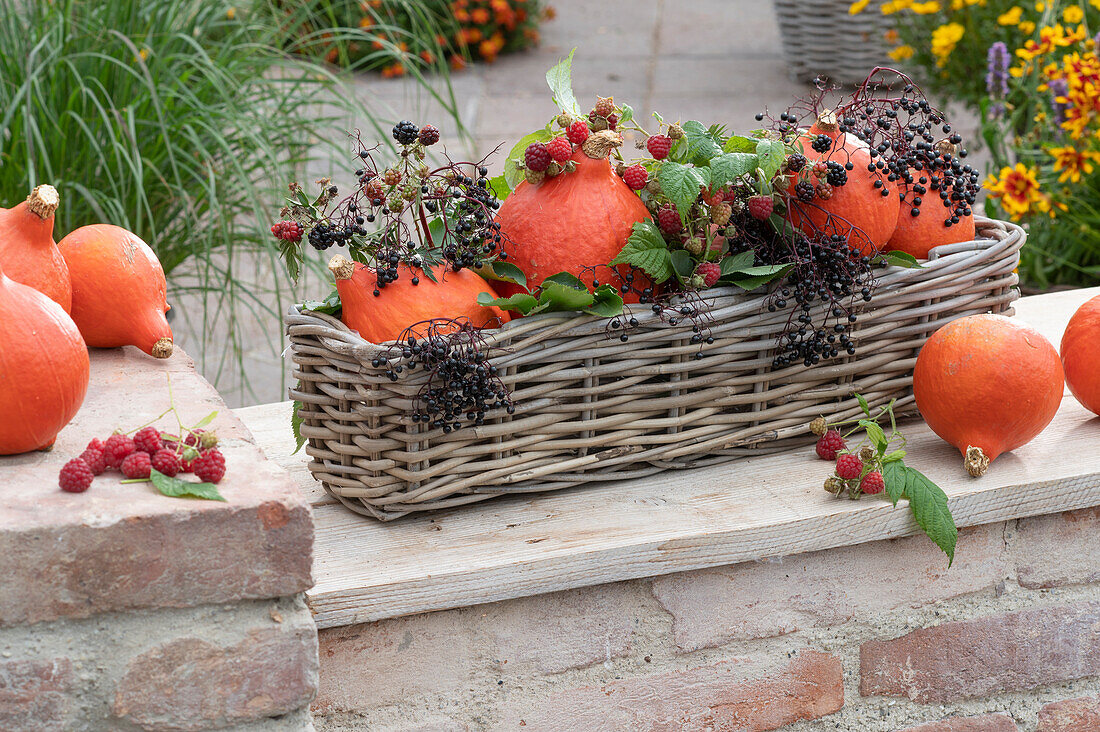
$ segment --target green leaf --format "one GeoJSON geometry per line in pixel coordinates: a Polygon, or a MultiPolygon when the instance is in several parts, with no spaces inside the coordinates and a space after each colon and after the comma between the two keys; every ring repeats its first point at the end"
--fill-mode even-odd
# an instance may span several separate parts
{"type": "Polygon", "coordinates": [[[880,455],[884,454],[888,444],[887,438],[881,427],[875,422],[871,420],[859,420],[858,424],[865,429],[868,438],[874,444],[876,449],[880,455]]]}
{"type": "Polygon", "coordinates": [[[602,284],[595,289],[593,296],[593,303],[588,307],[588,312],[603,317],[613,317],[622,313],[624,302],[616,287],[606,284],[602,284]]]}
{"type": "Polygon", "coordinates": [[[539,305],[546,305],[546,310],[557,311],[567,311],[584,310],[594,303],[594,295],[587,288],[581,289],[547,278],[542,284],[538,300],[539,305]]]}
{"type": "Polygon", "coordinates": [[[504,310],[512,310],[517,311],[525,315],[529,314],[538,304],[538,300],[533,295],[526,293],[518,293],[506,298],[494,298],[488,293],[483,292],[478,294],[477,300],[478,304],[486,307],[494,306],[504,310]]]}
{"type": "Polygon", "coordinates": [[[624,264],[632,265],[643,270],[658,284],[667,280],[675,274],[671,262],[671,254],[658,228],[649,220],[634,223],[630,236],[625,246],[611,263],[611,265],[624,264]]]}
{"type": "Polygon", "coordinates": [[[300,304],[303,310],[328,314],[333,314],[342,308],[339,293],[334,289],[323,301],[307,300],[300,304]]]}
{"type": "Polygon", "coordinates": [[[492,264],[493,275],[497,280],[509,282],[522,286],[526,289],[527,283],[525,274],[521,268],[514,264],[500,260],[494,260],[492,264]]]}
{"type": "Polygon", "coordinates": [[[888,265],[916,269],[924,268],[912,254],[898,250],[878,254],[881,260],[886,262],[888,265]]]}
{"type": "Polygon", "coordinates": [[[711,172],[710,176],[712,185],[716,187],[736,181],[745,175],[750,174],[756,169],[758,157],[753,153],[730,152],[720,155],[710,160],[709,165],[711,172]]]}
{"type": "Polygon", "coordinates": [[[906,450],[898,449],[882,457],[881,461],[884,465],[903,460],[906,454],[906,450]]]}
{"type": "Polygon", "coordinates": [[[628,105],[624,104],[621,106],[622,114],[617,123],[620,125],[627,123],[633,119],[634,109],[628,105]]]}
{"type": "Polygon", "coordinates": [[[566,286],[577,290],[588,291],[588,287],[581,279],[569,272],[563,271],[549,276],[544,279],[543,284],[550,282],[566,286]]]}
{"type": "Polygon", "coordinates": [[[524,173],[516,166],[516,161],[523,158],[527,146],[535,142],[546,142],[553,138],[553,134],[548,128],[541,128],[521,138],[511,150],[505,163],[504,177],[506,185],[513,190],[524,180],[524,173]]]}
{"type": "Polygon", "coordinates": [[[489,184],[491,190],[497,198],[503,201],[510,195],[512,188],[508,183],[503,173],[490,179],[489,184]]]}
{"type": "Polygon", "coordinates": [[[871,416],[871,410],[868,402],[862,395],[857,393],[855,395],[858,402],[860,406],[863,411],[867,416],[871,416]]]}
{"type": "Polygon", "coordinates": [[[753,266],[755,259],[754,251],[750,250],[736,255],[723,258],[720,263],[720,269],[722,277],[741,271],[746,268],[753,266]]]}
{"type": "Polygon", "coordinates": [[[885,486],[885,492],[895,506],[900,499],[904,496],[906,475],[904,463],[899,459],[887,462],[884,459],[882,472],[885,486]]]}
{"type": "Polygon", "coordinates": [[[698,166],[706,165],[710,159],[721,154],[722,150],[720,144],[715,139],[712,131],[707,129],[702,123],[693,120],[683,123],[682,127],[687,147],[687,157],[698,166]]]}
{"type": "Polygon", "coordinates": [[[150,478],[153,485],[164,495],[172,497],[188,496],[210,500],[226,501],[213,483],[197,483],[181,479],[177,477],[169,477],[151,468],[150,478]]]}
{"type": "Polygon", "coordinates": [[[693,274],[695,267],[695,262],[688,252],[684,250],[675,250],[670,252],[672,267],[679,279],[685,280],[693,274]]]}
{"type": "Polygon", "coordinates": [[[216,418],[218,414],[217,409],[204,417],[198,422],[194,425],[192,429],[196,429],[204,427],[212,422],[216,418]]]}
{"type": "Polygon", "coordinates": [[[773,265],[750,267],[745,268],[735,273],[729,278],[732,284],[748,291],[754,290],[772,281],[785,275],[793,265],[788,264],[784,265],[773,265]]]}
{"type": "Polygon", "coordinates": [[[662,190],[675,205],[682,219],[686,216],[693,203],[698,199],[701,189],[709,183],[709,168],[701,168],[665,161],[658,172],[658,182],[662,190]]]}
{"type": "Polygon", "coordinates": [[[781,141],[764,138],[758,141],[756,148],[756,153],[759,159],[758,167],[763,170],[765,178],[770,179],[779,169],[786,157],[786,146],[781,141]]]}
{"type": "Polygon", "coordinates": [[[306,439],[301,432],[301,427],[304,421],[301,415],[301,411],[304,407],[303,403],[294,400],[292,408],[291,423],[292,432],[296,442],[296,447],[292,454],[299,452],[306,443],[306,439]]]}
{"type": "Polygon", "coordinates": [[[751,153],[755,156],[758,144],[757,140],[747,137],[735,135],[727,139],[723,147],[723,151],[729,153],[729,152],[738,153],[751,153]]]}
{"type": "Polygon", "coordinates": [[[553,100],[562,111],[576,115],[580,113],[579,105],[572,90],[571,81],[571,64],[576,48],[570,51],[569,55],[546,73],[546,81],[552,93],[553,100]]]}
{"type": "Polygon", "coordinates": [[[890,465],[898,465],[904,476],[904,492],[909,501],[915,520],[922,529],[949,557],[949,567],[953,561],[957,538],[957,529],[949,509],[947,497],[943,490],[918,471],[899,462],[890,465]]]}

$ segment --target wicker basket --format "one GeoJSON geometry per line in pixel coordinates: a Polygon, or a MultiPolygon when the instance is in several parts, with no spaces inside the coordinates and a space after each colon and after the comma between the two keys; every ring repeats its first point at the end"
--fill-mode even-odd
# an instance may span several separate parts
{"type": "Polygon", "coordinates": [[[890,17],[882,15],[875,3],[857,15],[849,15],[850,0],[822,0],[812,3],[795,0],[774,0],[774,6],[789,74],[795,80],[809,82],[819,75],[826,76],[833,82],[849,85],[860,84],[874,67],[889,64],[884,35],[890,26],[890,17]]]}
{"type": "Polygon", "coordinates": [[[912,409],[911,378],[917,352],[929,335],[946,322],[964,315],[987,312],[1011,313],[1018,255],[1026,235],[1018,226],[980,219],[978,241],[939,247],[922,269],[889,268],[880,275],[875,296],[851,333],[858,355],[811,367],[771,368],[772,352],[789,312],[767,313],[760,296],[725,287],[705,291],[709,330],[716,340],[697,361],[690,323],[668,325],[643,306],[627,343],[611,336],[607,320],[564,312],[521,318],[482,335],[517,407],[513,415],[491,413],[485,424],[445,434],[408,418],[425,376],[416,371],[392,382],[371,363],[384,349],[363,340],[334,317],[293,308],[286,317],[298,386],[290,395],[302,403],[302,434],[307,437],[311,472],[333,496],[353,510],[385,521],[412,512],[452,507],[501,495],[552,490],[589,482],[639,478],[667,469],[707,465],[807,441],[807,423],[816,416],[847,417],[857,413],[856,392],[877,406],[896,398],[899,407],[912,409]]]}

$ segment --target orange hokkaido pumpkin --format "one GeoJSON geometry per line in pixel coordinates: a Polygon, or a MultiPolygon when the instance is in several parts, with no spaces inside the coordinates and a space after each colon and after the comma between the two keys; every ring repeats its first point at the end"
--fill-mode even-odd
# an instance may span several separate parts
{"type": "Polygon", "coordinates": [[[157,358],[169,358],[173,349],[172,332],[164,315],[170,308],[166,301],[166,279],[161,265],[150,247],[134,234],[118,226],[98,224],[81,227],[62,238],[59,247],[69,268],[73,291],[72,316],[89,347],[111,348],[132,345],[157,358]]]}
{"type": "MultiPolygon", "coordinates": [[[[639,197],[614,171],[607,157],[591,158],[578,148],[572,159],[576,165],[576,170],[546,178],[538,184],[522,181],[502,204],[497,217],[502,235],[514,246],[508,249],[509,261],[524,270],[529,288],[534,289],[548,276],[561,272],[569,272],[591,286],[594,279],[602,280],[601,269],[592,269],[610,263],[624,247],[635,223],[649,219],[650,213],[639,197]]],[[[510,283],[501,283],[499,288],[502,293],[510,295],[523,290],[510,283]]],[[[637,302],[637,296],[627,292],[623,297],[629,302],[637,302]]],[[[615,279],[619,280],[627,269],[617,268],[615,279]]],[[[635,286],[648,287],[649,281],[642,284],[636,279],[635,286]]],[[[621,287],[622,281],[610,283],[621,287]]]]}
{"type": "Polygon", "coordinates": [[[1071,318],[1063,335],[1060,350],[1067,385],[1075,398],[1087,409],[1100,415],[1100,295],[1084,303],[1071,318]]]}
{"type": "Polygon", "coordinates": [[[835,115],[827,111],[794,143],[796,148],[800,147],[808,163],[801,178],[817,183],[810,170],[817,161],[832,161],[843,166],[850,162],[853,167],[848,172],[846,185],[833,187],[831,197],[826,200],[817,197],[811,202],[801,202],[794,193],[800,176],[792,176],[788,190],[791,222],[809,236],[820,233],[847,235],[851,247],[866,255],[882,250],[893,234],[898,219],[899,203],[898,193],[883,175],[867,170],[872,161],[866,143],[839,131],[835,115]],[[823,154],[814,150],[811,144],[818,135],[827,135],[833,142],[823,154]],[[881,181],[883,188],[874,188],[875,181],[881,181]]]}
{"type": "Polygon", "coordinates": [[[437,282],[433,282],[421,269],[405,265],[399,266],[399,278],[380,289],[377,297],[373,294],[377,287],[377,273],[365,265],[352,262],[340,254],[330,259],[329,268],[334,275],[341,302],[341,321],[366,340],[377,344],[398,339],[409,326],[429,320],[466,318],[477,328],[495,327],[509,320],[509,314],[495,307],[483,307],[476,302],[479,293],[488,293],[494,298],[499,296],[486,281],[467,268],[456,272],[437,267],[432,270],[437,282]],[[411,284],[414,277],[418,278],[418,285],[411,284]]]}
{"type": "Polygon", "coordinates": [[[1018,448],[1036,437],[1053,419],[1062,399],[1064,384],[1062,364],[1053,346],[1037,331],[1012,319],[1000,315],[984,314],[960,318],[942,327],[931,336],[919,353],[914,372],[913,388],[917,406],[928,425],[935,433],[962,452],[968,472],[975,476],[983,474],[991,461],[1003,453],[1018,448]]]}
{"type": "Polygon", "coordinates": [[[69,314],[71,308],[72,292],[68,268],[53,238],[54,215],[59,203],[59,195],[52,185],[40,185],[34,189],[25,201],[10,209],[0,209],[0,262],[11,279],[34,288],[56,302],[69,314]]]}
{"type": "Polygon", "coordinates": [[[16,454],[51,447],[56,436],[75,416],[85,397],[89,381],[90,367],[87,349],[75,324],[56,302],[37,290],[9,279],[0,264],[0,418],[0,455],[16,454]]]}
{"type": "MultiPolygon", "coordinates": [[[[919,259],[926,259],[930,250],[934,247],[954,243],[972,241],[976,234],[974,218],[972,214],[959,218],[958,223],[951,224],[955,202],[949,199],[943,200],[937,192],[931,191],[922,196],[912,190],[908,184],[899,180],[900,206],[896,228],[887,245],[886,249],[906,252],[919,259]]],[[[937,144],[937,148],[954,154],[956,147],[946,139],[937,144]]]]}

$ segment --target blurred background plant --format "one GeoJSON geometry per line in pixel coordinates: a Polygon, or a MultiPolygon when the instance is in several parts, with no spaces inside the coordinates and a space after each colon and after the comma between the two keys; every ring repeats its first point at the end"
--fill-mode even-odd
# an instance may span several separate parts
{"type": "MultiPolygon", "coordinates": [[[[280,316],[294,298],[269,230],[271,206],[284,197],[286,183],[348,157],[349,142],[342,132],[359,125],[374,138],[390,141],[391,124],[346,86],[340,71],[316,59],[335,39],[396,50],[392,41],[407,29],[387,25],[383,17],[368,27],[334,25],[305,32],[306,14],[260,0],[235,4],[205,0],[56,0],[52,2],[0,1],[0,205],[14,206],[38,183],[53,183],[63,195],[55,230],[56,239],[85,223],[110,222],[134,231],[155,250],[168,276],[177,342],[201,358],[200,370],[219,386],[245,390],[231,400],[248,400],[243,351],[256,342],[257,328],[275,359],[281,350],[280,316]]],[[[398,54],[390,57],[439,101],[458,126],[445,63],[430,64],[398,54]],[[429,86],[425,72],[440,73],[429,86]]],[[[415,0],[389,0],[389,5],[426,20],[415,0]]]]}
{"type": "Polygon", "coordinates": [[[554,9],[537,0],[423,0],[417,4],[383,0],[281,0],[281,5],[293,14],[305,10],[301,30],[307,34],[321,33],[322,41],[312,49],[331,64],[379,72],[386,78],[408,74],[413,58],[430,67],[441,60],[455,70],[472,61],[494,62],[498,55],[530,48],[539,41],[539,23],[554,16],[554,9]],[[332,33],[329,29],[342,27],[370,30],[373,38],[358,38],[332,33]]]}
{"type": "Polygon", "coordinates": [[[1020,278],[1034,289],[1060,285],[1100,285],[1100,67],[1097,57],[1100,23],[1100,0],[1019,2],[1007,0],[955,0],[915,2],[911,0],[859,0],[851,5],[849,13],[880,12],[894,18],[894,25],[887,36],[893,59],[916,73],[926,85],[926,91],[942,104],[962,103],[980,116],[981,143],[989,160],[985,205],[987,215],[1023,222],[1029,229],[1029,241],[1022,253],[1020,278]]]}

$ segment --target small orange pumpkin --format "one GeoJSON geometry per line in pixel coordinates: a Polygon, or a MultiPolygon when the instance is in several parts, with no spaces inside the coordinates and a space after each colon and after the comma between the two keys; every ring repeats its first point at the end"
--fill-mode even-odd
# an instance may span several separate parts
{"type": "Polygon", "coordinates": [[[173,350],[172,331],[165,317],[169,307],[166,301],[166,278],[158,260],[150,247],[136,235],[118,226],[98,224],[81,227],[62,238],[59,247],[69,268],[73,291],[72,316],[89,347],[110,348],[132,345],[157,358],[168,358],[173,350]]]}
{"type": "MultiPolygon", "coordinates": [[[[951,224],[950,220],[954,215],[955,201],[930,194],[921,196],[903,181],[899,181],[900,207],[896,228],[887,245],[887,249],[905,252],[919,259],[926,259],[930,250],[935,247],[955,243],[972,241],[976,235],[974,216],[970,214],[958,218],[958,223],[951,224]]],[[[937,143],[937,148],[954,154],[957,147],[945,139],[937,143]]]]}
{"type": "Polygon", "coordinates": [[[1084,303],[1071,318],[1063,335],[1060,350],[1067,385],[1075,398],[1087,409],[1100,415],[1100,295],[1084,303]]]}
{"type": "Polygon", "coordinates": [[[920,351],[914,370],[913,389],[918,409],[928,425],[937,435],[958,448],[964,457],[967,470],[974,476],[984,474],[990,461],[1031,441],[1051,422],[1062,400],[1064,385],[1062,364],[1053,346],[1038,331],[1002,315],[985,314],[960,318],[943,326],[932,335],[920,351]]]}
{"type": "Polygon", "coordinates": [[[16,454],[51,447],[57,434],[76,415],[85,397],[91,373],[87,349],[75,324],[56,302],[35,289],[11,280],[0,264],[0,418],[0,455],[16,454]]]}
{"type": "Polygon", "coordinates": [[[341,321],[368,341],[378,344],[398,339],[409,326],[429,320],[467,318],[472,325],[479,328],[491,328],[509,320],[509,314],[495,307],[483,307],[477,303],[478,294],[487,293],[496,299],[498,295],[486,281],[467,268],[456,272],[439,267],[433,269],[436,283],[420,269],[404,265],[399,266],[399,278],[380,289],[377,297],[373,294],[377,287],[377,274],[365,265],[352,262],[340,254],[330,259],[329,268],[334,275],[341,302],[341,321]],[[415,276],[419,284],[411,283],[415,276]]]}
{"type": "Polygon", "coordinates": [[[68,268],[53,238],[54,216],[59,204],[59,194],[52,185],[40,185],[34,189],[25,201],[10,209],[0,209],[0,264],[4,265],[7,276],[16,281],[34,288],[58,303],[68,314],[71,310],[72,291],[68,268]]]}

